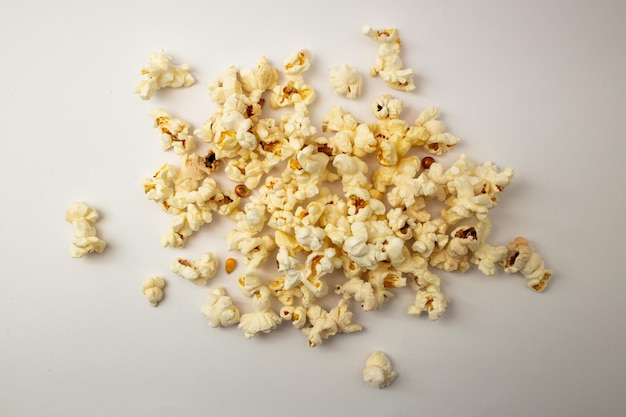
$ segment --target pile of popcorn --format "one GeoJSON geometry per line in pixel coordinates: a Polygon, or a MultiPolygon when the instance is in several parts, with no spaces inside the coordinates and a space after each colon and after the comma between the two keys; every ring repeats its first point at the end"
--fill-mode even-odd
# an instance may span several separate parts
{"type": "MultiPolygon", "coordinates": [[[[163,246],[179,248],[217,214],[234,220],[234,227],[225,237],[229,250],[239,252],[245,266],[236,279],[240,290],[250,300],[252,311],[242,315],[223,287],[211,288],[202,311],[212,327],[238,325],[247,338],[271,331],[284,321],[301,330],[313,348],[332,335],[362,331],[361,325],[352,321],[354,307],[375,311],[394,296],[394,289],[408,287],[415,292],[414,302],[407,307],[408,314],[436,320],[444,313],[449,303],[436,270],[464,272],[473,264],[486,275],[494,275],[499,266],[507,273],[520,273],[532,289],[542,291],[552,275],[526,238],[518,237],[506,246],[491,245],[487,239],[492,225],[488,216],[513,178],[512,168],[501,170],[490,161],[479,165],[462,154],[447,168],[433,158],[454,148],[460,140],[448,132],[435,107],[426,108],[412,124],[400,118],[404,102],[388,94],[377,97],[371,105],[372,121],[360,121],[339,106],[331,107],[319,131],[310,121],[309,107],[317,95],[304,76],[311,65],[311,52],[303,48],[288,57],[281,68],[274,68],[265,56],[258,59],[256,69],[229,68],[208,87],[217,109],[200,128],[193,129],[189,123],[160,108],[151,112],[164,150],[171,149],[180,156],[180,165],[166,163],[142,184],[146,196],[171,215],[170,226],[161,239],[163,246]],[[339,296],[335,306],[326,310],[317,302],[332,292],[339,296]],[[233,184],[224,190],[213,177],[224,174],[233,184]],[[262,265],[276,262],[275,274],[263,276],[262,265]],[[434,200],[444,207],[437,216],[426,206],[434,200]],[[268,107],[283,110],[277,119],[264,115],[268,107]],[[206,152],[196,153],[198,140],[209,145],[206,152]]],[[[396,29],[363,29],[364,34],[380,44],[371,76],[379,76],[391,89],[413,91],[413,69],[404,68],[399,56],[400,40],[396,29]]],[[[161,87],[182,87],[194,82],[186,66],[174,66],[163,51],[153,54],[142,73],[148,75],[135,92],[147,100],[161,87]]],[[[197,285],[205,286],[217,272],[217,261],[210,251],[195,261],[174,259],[171,270],[197,285]]],[[[336,93],[353,99],[359,96],[363,79],[349,64],[330,69],[330,83],[336,93]]],[[[153,306],[162,298],[163,281],[152,279],[144,285],[153,306]]],[[[385,386],[383,375],[395,376],[390,370],[367,373],[380,386],[385,386]]]]}

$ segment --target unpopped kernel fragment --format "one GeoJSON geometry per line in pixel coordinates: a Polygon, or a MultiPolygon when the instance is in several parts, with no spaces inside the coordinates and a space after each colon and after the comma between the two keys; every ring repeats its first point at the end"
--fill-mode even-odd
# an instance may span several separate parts
{"type": "Polygon", "coordinates": [[[165,284],[165,280],[160,277],[153,277],[144,280],[142,284],[142,289],[145,296],[148,302],[151,306],[156,307],[163,298],[163,291],[165,284]]]}
{"type": "Polygon", "coordinates": [[[387,356],[382,351],[375,351],[367,358],[363,372],[363,377],[364,381],[369,383],[378,388],[383,388],[389,386],[397,376],[397,374],[392,368],[391,363],[387,356]]]}
{"type": "Polygon", "coordinates": [[[145,100],[150,99],[157,90],[166,87],[184,87],[192,85],[195,81],[193,77],[189,72],[189,66],[185,64],[177,66],[171,64],[172,58],[166,54],[162,50],[149,55],[149,62],[141,70],[141,74],[146,76],[146,79],[141,81],[135,89],[135,93],[139,94],[141,98],[145,100]]]}
{"type": "Polygon", "coordinates": [[[334,92],[338,95],[343,95],[349,98],[354,99],[360,95],[363,81],[358,71],[349,65],[345,64],[343,65],[330,68],[330,82],[334,92]]]}
{"type": "Polygon", "coordinates": [[[92,252],[101,253],[106,246],[106,242],[100,239],[96,235],[95,223],[99,216],[98,212],[86,203],[82,202],[74,202],[67,211],[65,218],[67,222],[73,225],[74,234],[70,248],[70,255],[75,258],[80,258],[87,254],[92,252]]]}

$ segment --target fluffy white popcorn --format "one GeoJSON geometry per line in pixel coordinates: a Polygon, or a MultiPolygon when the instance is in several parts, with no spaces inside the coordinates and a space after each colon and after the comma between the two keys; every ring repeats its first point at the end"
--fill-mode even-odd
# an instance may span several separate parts
{"type": "Polygon", "coordinates": [[[210,290],[207,296],[205,304],[201,310],[204,316],[208,319],[209,323],[212,327],[219,327],[217,326],[227,327],[238,323],[240,318],[239,309],[235,306],[223,287],[217,287],[210,290]]]}
{"type": "Polygon", "coordinates": [[[359,73],[352,66],[346,64],[330,68],[330,82],[334,92],[338,95],[344,95],[348,98],[354,99],[360,95],[363,81],[359,73]]]}
{"type": "MultiPolygon", "coordinates": [[[[217,108],[193,134],[208,144],[208,153],[201,155],[187,148],[187,139],[193,140],[188,124],[160,110],[153,112],[164,137],[163,145],[180,153],[180,164],[165,164],[142,184],[146,196],[171,215],[170,226],[161,239],[164,246],[182,247],[188,238],[217,215],[231,218],[235,225],[226,235],[227,249],[238,251],[245,265],[237,280],[240,291],[252,302],[253,312],[241,315],[221,287],[210,293],[203,311],[213,326],[238,324],[247,338],[273,330],[283,319],[303,331],[312,347],[333,334],[360,331],[362,326],[352,323],[351,303],[359,303],[365,311],[377,309],[394,297],[393,289],[407,286],[416,293],[407,313],[417,316],[424,312],[434,321],[446,311],[449,300],[441,291],[441,279],[430,268],[461,272],[475,264],[482,273],[493,275],[498,264],[508,272],[521,272],[535,290],[541,291],[552,274],[528,243],[517,239],[507,247],[491,245],[486,238],[490,230],[489,211],[497,205],[499,195],[514,177],[510,168],[501,171],[491,161],[478,165],[463,154],[448,169],[424,152],[438,156],[454,148],[460,140],[447,132],[436,107],[427,107],[412,124],[402,119],[403,101],[390,95],[381,95],[372,102],[370,121],[360,121],[337,105],[331,107],[318,130],[308,107],[316,97],[314,89],[305,83],[303,73],[311,67],[311,53],[304,48],[290,55],[281,69],[273,68],[266,57],[259,58],[255,69],[228,68],[216,81],[209,82],[209,92],[217,108]],[[324,299],[331,284],[342,300],[329,312],[317,304],[324,299]],[[221,191],[213,177],[223,169],[221,180],[233,182],[221,191]],[[275,257],[277,271],[268,277],[266,262],[275,257]],[[281,305],[279,315],[271,309],[272,303],[281,305]],[[269,108],[265,107],[264,92],[269,91],[269,108]]],[[[393,88],[408,91],[413,89],[413,71],[402,67],[397,30],[365,28],[365,34],[379,43],[379,54],[371,75],[378,75],[393,88]]],[[[342,66],[331,69],[331,83],[338,94],[357,97],[362,79],[352,67],[342,66]]],[[[196,284],[204,285],[218,266],[210,262],[176,260],[172,269],[196,284]]],[[[377,366],[370,368],[370,379],[380,385],[386,376],[377,366]]],[[[92,224],[85,221],[74,226],[82,234],[96,234],[92,224]]]]}
{"type": "Polygon", "coordinates": [[[165,54],[162,50],[149,55],[149,62],[141,70],[141,74],[146,76],[147,78],[139,83],[135,89],[135,93],[139,94],[142,99],[146,100],[151,98],[158,89],[166,87],[186,87],[191,85],[196,81],[189,72],[189,66],[185,64],[177,66],[171,64],[172,58],[165,54]]]}
{"type": "Polygon", "coordinates": [[[310,347],[318,346],[325,339],[338,333],[347,333],[358,332],[362,330],[361,326],[351,322],[352,314],[349,310],[347,304],[347,300],[341,299],[338,304],[328,312],[318,305],[314,305],[308,309],[307,314],[308,319],[312,327],[306,327],[302,329],[303,333],[308,337],[310,347]]]}
{"type": "Polygon", "coordinates": [[[152,277],[144,280],[142,284],[142,290],[148,302],[151,306],[156,307],[163,297],[163,291],[165,284],[165,280],[160,277],[152,277]]]}
{"type": "Polygon", "coordinates": [[[243,330],[246,338],[254,338],[259,332],[267,333],[274,329],[282,320],[280,316],[271,310],[270,300],[271,292],[269,288],[263,286],[251,296],[254,312],[241,315],[238,327],[243,330]]]}
{"type": "Polygon", "coordinates": [[[375,63],[370,72],[372,76],[380,75],[387,85],[398,90],[411,91],[415,89],[414,80],[414,74],[412,68],[402,68],[403,64],[399,55],[401,47],[401,43],[396,28],[378,29],[374,29],[369,26],[363,26],[363,34],[379,43],[378,54],[375,63]]]}
{"type": "Polygon", "coordinates": [[[293,327],[298,328],[302,328],[306,324],[307,318],[307,309],[303,306],[292,306],[283,306],[280,311],[280,315],[283,320],[288,320],[292,322],[293,327]]]}
{"type": "Polygon", "coordinates": [[[387,356],[382,351],[375,351],[367,358],[363,372],[363,380],[370,383],[377,388],[383,388],[389,386],[397,376],[397,374],[392,368],[391,363],[387,356]]]}
{"type": "Polygon", "coordinates": [[[178,118],[172,118],[164,109],[160,108],[151,111],[149,114],[155,119],[154,126],[158,128],[161,132],[161,149],[166,150],[173,148],[175,152],[180,155],[188,152],[194,149],[195,144],[193,135],[189,134],[190,124],[178,118]]]}
{"type": "Polygon", "coordinates": [[[95,222],[99,217],[98,212],[86,203],[82,202],[73,202],[66,212],[65,218],[67,222],[72,224],[73,228],[74,234],[70,248],[70,255],[74,258],[80,258],[91,252],[102,253],[107,244],[96,236],[95,222]]]}
{"type": "Polygon", "coordinates": [[[527,239],[523,237],[518,237],[507,245],[508,253],[505,259],[501,263],[506,273],[514,273],[518,272],[528,279],[528,286],[538,292],[540,292],[544,290],[553,273],[551,270],[545,268],[544,262],[540,255],[536,253],[534,249],[527,239]]]}
{"type": "Polygon", "coordinates": [[[308,49],[302,49],[289,56],[286,60],[284,64],[284,70],[286,75],[292,76],[299,75],[305,71],[309,69],[310,65],[311,53],[308,49]]]}
{"type": "Polygon", "coordinates": [[[212,252],[205,252],[198,260],[191,262],[181,258],[177,258],[171,262],[171,270],[181,277],[186,279],[199,286],[205,286],[208,280],[214,277],[217,271],[218,263],[212,252]]]}
{"type": "Polygon", "coordinates": [[[370,108],[373,115],[378,119],[394,119],[398,118],[403,109],[403,103],[400,99],[395,98],[388,94],[377,97],[372,103],[370,108]]]}
{"type": "Polygon", "coordinates": [[[422,312],[427,312],[429,320],[437,320],[445,311],[449,302],[448,298],[440,292],[438,288],[430,284],[425,290],[418,290],[414,304],[410,305],[408,309],[408,314],[411,315],[418,316],[422,312]]]}

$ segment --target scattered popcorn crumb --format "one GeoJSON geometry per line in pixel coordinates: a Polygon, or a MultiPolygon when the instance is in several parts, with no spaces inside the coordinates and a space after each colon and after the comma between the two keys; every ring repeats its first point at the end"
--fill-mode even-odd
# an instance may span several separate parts
{"type": "Polygon", "coordinates": [[[330,82],[334,92],[338,95],[343,95],[351,99],[357,98],[360,95],[363,81],[359,73],[352,67],[346,64],[330,68],[330,82]]]}
{"type": "Polygon", "coordinates": [[[80,258],[91,252],[102,253],[107,243],[98,238],[96,234],[95,222],[98,220],[99,216],[98,212],[86,203],[82,202],[74,202],[66,212],[65,218],[67,222],[72,224],[73,228],[74,234],[70,248],[70,255],[75,258],[80,258]]]}
{"type": "Polygon", "coordinates": [[[151,306],[156,307],[161,300],[162,300],[164,295],[163,291],[165,284],[165,280],[160,277],[154,277],[143,280],[142,289],[145,296],[148,302],[151,306]]]}
{"type": "Polygon", "coordinates": [[[146,100],[150,99],[157,90],[166,87],[186,87],[191,85],[196,81],[189,72],[189,66],[185,64],[177,66],[171,64],[172,58],[166,54],[162,50],[149,55],[149,62],[141,70],[141,74],[147,77],[139,83],[135,89],[135,93],[139,94],[142,99],[146,100]]]}
{"type": "Polygon", "coordinates": [[[387,356],[382,351],[375,351],[367,358],[363,372],[363,378],[365,382],[369,382],[373,387],[382,388],[389,386],[397,376],[397,374],[392,368],[391,363],[387,356]]]}

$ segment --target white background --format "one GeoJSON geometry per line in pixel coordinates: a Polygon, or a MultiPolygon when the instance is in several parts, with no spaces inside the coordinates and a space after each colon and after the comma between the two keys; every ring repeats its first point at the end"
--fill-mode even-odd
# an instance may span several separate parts
{"type": "MultiPolygon", "coordinates": [[[[626,7],[621,1],[517,1],[513,2],[459,1],[264,1],[116,1],[0,1],[0,91],[2,276],[0,280],[0,416],[332,416],[336,415],[427,416],[622,416],[626,407],[624,238],[626,201],[624,128],[626,7]],[[405,315],[413,293],[406,287],[380,311],[354,313],[364,332],[337,336],[311,350],[304,335],[285,324],[275,331],[248,341],[237,328],[212,329],[200,312],[207,291],[171,274],[168,263],[177,255],[194,259],[208,249],[225,260],[224,234],[232,225],[226,218],[206,227],[182,250],[161,247],[159,240],[170,218],[142,194],[141,181],[175,155],[162,152],[148,111],[160,105],[198,127],[214,110],[205,86],[231,65],[251,68],[262,54],[278,67],[289,54],[304,46],[314,53],[307,80],[319,94],[311,115],[317,127],[331,105],[338,104],[369,122],[369,102],[379,94],[391,93],[405,101],[404,119],[412,122],[426,105],[437,105],[450,132],[463,140],[449,158],[465,153],[478,162],[489,160],[515,169],[516,178],[492,213],[492,244],[504,244],[519,234],[529,238],[556,274],[545,293],[529,291],[521,276],[484,277],[474,268],[464,274],[441,274],[444,292],[452,299],[448,312],[437,322],[405,315]],[[402,61],[417,72],[415,92],[398,94],[367,75],[376,54],[376,44],[360,34],[362,25],[398,27],[403,44],[402,61]],[[161,49],[190,66],[198,82],[190,88],[159,92],[147,103],[132,93],[149,53],[161,49]],[[70,257],[71,226],[64,221],[65,210],[75,200],[88,202],[99,210],[98,234],[110,244],[104,253],[77,260],[70,257]],[[326,78],[329,66],[350,63],[366,77],[363,95],[356,102],[333,95],[326,78]],[[361,381],[364,359],[375,349],[386,351],[400,376],[389,388],[378,390],[361,381]],[[158,274],[167,278],[166,298],[157,309],[148,306],[140,290],[142,279],[158,274]]],[[[219,273],[211,284],[235,288],[236,274],[219,273]]]]}

